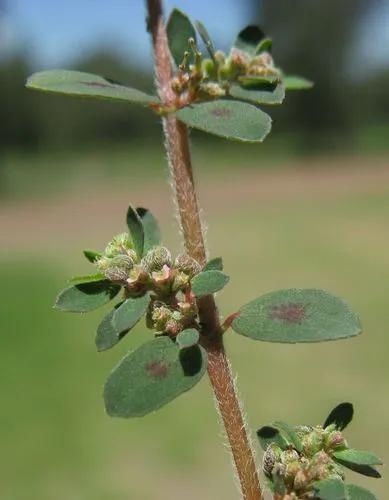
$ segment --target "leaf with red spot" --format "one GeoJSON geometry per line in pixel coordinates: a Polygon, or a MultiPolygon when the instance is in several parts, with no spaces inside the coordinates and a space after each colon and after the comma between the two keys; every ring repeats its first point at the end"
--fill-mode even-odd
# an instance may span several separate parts
{"type": "Polygon", "coordinates": [[[58,69],[35,73],[29,77],[26,84],[27,88],[40,91],[84,97],[89,97],[113,100],[131,103],[136,103],[146,105],[159,102],[157,97],[148,95],[141,91],[114,82],[101,76],[82,72],[58,69]]]}
{"type": "Polygon", "coordinates": [[[105,405],[107,413],[111,416],[127,418],[145,415],[158,409],[198,383],[206,370],[207,358],[205,350],[198,345],[182,350],[174,341],[167,337],[160,337],[144,344],[135,351],[128,354],[110,374],[105,385],[104,392],[105,405]]]}
{"type": "Polygon", "coordinates": [[[245,102],[223,99],[218,100],[194,104],[183,108],[176,112],[177,118],[189,126],[217,136],[232,140],[247,142],[262,142],[271,130],[271,117],[259,109],[255,106],[245,102]]]}
{"type": "Polygon", "coordinates": [[[324,290],[312,289],[287,289],[269,293],[257,299],[242,307],[232,323],[232,328],[238,333],[256,340],[285,343],[316,342],[335,340],[358,335],[361,331],[361,325],[358,317],[344,301],[324,290]]]}

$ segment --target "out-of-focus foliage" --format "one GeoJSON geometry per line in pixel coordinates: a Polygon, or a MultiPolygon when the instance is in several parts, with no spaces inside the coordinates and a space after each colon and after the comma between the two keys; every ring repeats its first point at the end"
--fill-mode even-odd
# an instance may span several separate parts
{"type": "MultiPolygon", "coordinates": [[[[274,118],[276,136],[277,130],[295,134],[302,150],[321,148],[331,149],[338,144],[347,147],[346,138],[352,139],[368,129],[387,122],[389,111],[389,68],[363,73],[360,68],[367,62],[356,58],[356,40],[372,9],[380,8],[379,2],[364,0],[329,0],[325,2],[273,0],[252,0],[252,22],[260,24],[274,41],[274,56],[281,67],[305,75],[315,82],[315,88],[306,95],[289,94],[284,107],[270,110],[274,118]]],[[[143,109],[130,108],[121,104],[66,99],[60,96],[47,97],[29,92],[23,87],[28,75],[43,68],[32,64],[29,53],[2,54],[0,49],[0,149],[38,149],[59,148],[67,150],[85,146],[110,142],[127,142],[151,135],[159,139],[158,118],[143,109]]],[[[115,53],[96,51],[77,60],[64,63],[64,68],[96,73],[151,93],[153,76],[143,68],[132,66],[115,53]]]]}
{"type": "Polygon", "coordinates": [[[324,2],[313,2],[309,0],[297,0],[290,2],[283,0],[251,0],[253,18],[263,26],[267,34],[273,38],[275,56],[281,67],[304,74],[316,83],[315,89],[305,95],[290,95],[287,105],[274,111],[283,115],[283,119],[278,119],[276,123],[285,130],[291,130],[294,123],[300,131],[303,146],[325,146],[331,135],[334,139],[342,132],[343,145],[346,137],[352,138],[359,128],[388,119],[389,99],[389,87],[384,82],[389,80],[389,67],[384,75],[377,75],[369,69],[363,74],[363,66],[370,68],[367,61],[360,60],[356,57],[358,36],[372,9],[381,8],[380,3],[367,0],[328,0],[324,2]]]}
{"type": "MultiPolygon", "coordinates": [[[[145,110],[130,108],[126,105],[107,102],[99,103],[77,99],[71,100],[55,95],[49,97],[29,92],[24,88],[25,82],[31,71],[27,55],[22,54],[0,61],[0,144],[2,148],[32,149],[52,147],[68,148],[101,141],[129,141],[154,132],[158,132],[158,119],[145,110]]],[[[81,60],[65,65],[69,68],[100,74],[115,80],[126,83],[136,83],[136,86],[147,91],[152,88],[152,76],[140,69],[131,67],[114,54],[106,52],[97,52],[81,60]]]]}

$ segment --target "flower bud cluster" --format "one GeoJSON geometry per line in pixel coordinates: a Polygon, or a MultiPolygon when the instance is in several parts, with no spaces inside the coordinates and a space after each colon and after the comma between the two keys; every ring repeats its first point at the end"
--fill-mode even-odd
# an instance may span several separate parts
{"type": "Polygon", "coordinates": [[[273,77],[281,78],[280,71],[275,67],[273,59],[270,53],[266,51],[253,55],[233,47],[228,56],[223,51],[216,51],[213,59],[203,58],[201,53],[198,49],[194,40],[190,38],[189,43],[192,52],[186,52],[177,72],[171,80],[171,88],[177,96],[175,106],[179,108],[196,101],[217,99],[228,94],[230,84],[238,80],[242,76],[248,77],[252,76],[273,77]],[[194,63],[189,63],[191,58],[194,63]]]}
{"type": "Polygon", "coordinates": [[[292,445],[285,449],[280,448],[276,443],[271,443],[267,448],[264,455],[262,467],[265,474],[271,484],[282,484],[282,489],[285,493],[283,499],[307,499],[314,498],[313,485],[316,481],[327,479],[339,479],[344,480],[344,475],[342,469],[331,457],[332,453],[338,449],[346,448],[347,444],[341,433],[331,426],[324,429],[319,426],[315,427],[299,426],[295,430],[302,444],[302,451],[298,452],[292,445]]]}
{"type": "Polygon", "coordinates": [[[174,260],[168,248],[161,246],[156,246],[152,248],[141,258],[135,253],[129,234],[125,233],[117,236],[108,244],[103,255],[96,262],[98,270],[109,280],[124,287],[126,297],[138,297],[148,292],[152,295],[147,317],[147,326],[159,334],[167,334],[174,337],[182,330],[189,327],[197,327],[196,323],[198,312],[195,300],[190,291],[190,280],[201,271],[201,266],[192,258],[185,254],[178,255],[174,260]]]}

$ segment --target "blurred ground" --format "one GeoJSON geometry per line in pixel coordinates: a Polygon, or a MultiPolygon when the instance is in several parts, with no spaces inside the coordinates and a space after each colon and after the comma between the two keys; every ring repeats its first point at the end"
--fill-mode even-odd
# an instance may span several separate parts
{"type": "MultiPolygon", "coordinates": [[[[0,368],[1,414],[0,497],[6,500],[155,500],[231,500],[239,498],[233,483],[228,453],[224,450],[207,380],[203,380],[197,388],[156,413],[140,420],[121,421],[109,419],[104,413],[101,394],[105,376],[126,351],[133,348],[151,334],[139,327],[113,351],[97,355],[92,339],[102,311],[80,317],[56,313],[51,308],[54,296],[70,276],[89,270],[80,253],[83,248],[102,248],[111,235],[124,229],[124,214],[129,201],[149,207],[159,216],[168,246],[179,249],[168,184],[163,180],[164,158],[158,149],[143,157],[137,153],[115,155],[110,164],[110,175],[97,167],[105,154],[36,160],[23,178],[23,189],[12,189],[21,159],[12,159],[12,175],[6,174],[8,196],[0,203],[1,289],[2,344],[0,368]],[[128,176],[114,172],[117,164],[129,163],[128,176]],[[78,173],[77,182],[65,180],[75,168],[78,173]]],[[[278,418],[295,423],[321,423],[331,408],[342,400],[354,401],[357,415],[346,435],[355,447],[373,450],[388,462],[389,405],[388,401],[389,257],[389,165],[385,157],[375,156],[272,161],[252,156],[217,158],[210,152],[196,152],[201,203],[207,219],[209,248],[213,256],[223,255],[231,283],[217,298],[224,315],[267,290],[293,286],[326,288],[347,299],[362,317],[366,333],[357,339],[319,345],[286,346],[256,343],[228,332],[226,340],[252,429],[278,418]],[[227,162],[241,169],[226,168],[227,162]]],[[[382,499],[389,487],[388,479],[366,480],[349,476],[352,481],[369,486],[382,499]]]]}

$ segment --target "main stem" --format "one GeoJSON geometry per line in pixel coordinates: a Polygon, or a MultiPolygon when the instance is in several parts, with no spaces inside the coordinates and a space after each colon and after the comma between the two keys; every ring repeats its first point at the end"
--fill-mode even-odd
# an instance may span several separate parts
{"type": "MultiPolygon", "coordinates": [[[[204,325],[203,344],[208,354],[208,373],[232,453],[244,500],[263,500],[259,477],[236,392],[233,378],[223,344],[218,311],[213,296],[209,295],[198,301],[200,322],[204,325]]],[[[201,264],[206,263],[206,250],[194,183],[187,127],[171,114],[163,118],[165,145],[169,161],[185,246],[187,253],[201,264]]],[[[162,0],[147,0],[148,16],[148,28],[152,35],[155,61],[155,70],[160,99],[167,106],[173,103],[175,97],[170,85],[172,74],[172,67],[163,17],[162,0]]]]}

